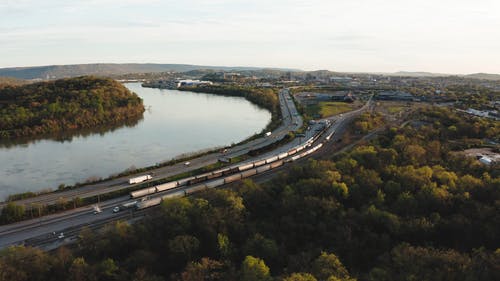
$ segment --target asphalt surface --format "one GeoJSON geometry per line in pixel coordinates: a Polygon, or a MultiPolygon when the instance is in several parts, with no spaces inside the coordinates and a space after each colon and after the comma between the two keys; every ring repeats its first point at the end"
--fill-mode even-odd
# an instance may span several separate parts
{"type": "MultiPolygon", "coordinates": [[[[123,219],[123,211],[113,214],[112,208],[131,201],[127,195],[119,198],[99,203],[102,213],[94,214],[94,206],[83,207],[56,214],[45,216],[8,225],[0,226],[0,249],[10,245],[23,244],[30,245],[30,240],[38,241],[37,245],[43,245],[46,250],[59,246],[75,238],[66,234],[63,238],[57,238],[69,230],[76,227],[82,227],[118,219],[123,219]]],[[[267,146],[282,139],[290,131],[294,131],[302,127],[302,118],[298,113],[287,89],[279,92],[279,97],[283,120],[282,125],[272,132],[270,136],[257,139],[230,149],[223,155],[219,153],[214,153],[190,160],[191,165],[187,166],[182,163],[152,170],[142,174],[154,173],[156,179],[167,177],[197,169],[217,162],[220,157],[234,157],[246,154],[251,150],[267,146]]],[[[29,206],[33,204],[53,204],[62,198],[70,200],[76,197],[83,198],[111,192],[130,187],[128,183],[129,176],[71,190],[47,194],[33,198],[17,201],[15,203],[29,206]]],[[[298,144],[300,138],[258,157],[265,157],[269,155],[283,152],[298,144]]]]}
{"type": "MultiPolygon", "coordinates": [[[[96,227],[112,221],[121,220],[134,220],[143,213],[127,210],[114,213],[113,208],[127,202],[135,201],[126,196],[99,203],[102,212],[95,214],[93,206],[89,206],[71,210],[65,212],[8,225],[0,226],[0,249],[13,245],[31,245],[39,247],[44,250],[51,250],[65,244],[74,242],[82,227],[96,227]]],[[[282,105],[282,112],[284,117],[283,124],[268,137],[256,140],[243,145],[235,151],[230,151],[229,154],[240,155],[258,147],[268,145],[279,140],[291,130],[296,130],[302,126],[302,119],[296,110],[292,99],[288,99],[288,92],[284,89],[280,94],[280,101],[282,105]]],[[[215,163],[221,154],[215,154],[212,163],[209,159],[193,159],[189,168],[182,164],[178,165],[174,168],[167,167],[155,170],[156,177],[170,173],[176,174],[202,167],[208,164],[215,163]]],[[[355,116],[368,108],[369,101],[363,108],[338,116],[327,118],[333,123],[317,142],[324,142],[326,137],[337,130],[348,122],[355,116]]],[[[304,138],[298,138],[263,155],[259,155],[249,162],[271,155],[275,155],[287,151],[310,138],[322,125],[318,122],[311,125],[304,138]]],[[[176,192],[180,189],[174,189],[160,195],[176,192]]],[[[127,177],[116,181],[123,184],[127,177]]],[[[106,188],[115,188],[108,182],[106,188]]]]}
{"type": "MultiPolygon", "coordinates": [[[[70,190],[63,191],[44,194],[36,197],[13,201],[15,204],[30,207],[38,205],[48,205],[55,204],[59,201],[70,201],[76,198],[86,198],[108,193],[131,187],[128,183],[128,179],[137,176],[147,174],[154,174],[154,179],[167,178],[179,174],[192,171],[218,162],[218,159],[222,157],[231,158],[247,154],[251,150],[267,146],[282,139],[289,131],[294,131],[302,127],[302,120],[287,89],[282,89],[279,94],[279,99],[283,121],[282,125],[275,129],[269,137],[262,137],[229,149],[226,153],[213,153],[189,160],[190,163],[188,167],[184,163],[180,163],[151,170],[138,174],[128,176],[106,181],[100,183],[87,185],[70,190]]],[[[2,202],[0,205],[0,209],[8,203],[2,202]]]]}

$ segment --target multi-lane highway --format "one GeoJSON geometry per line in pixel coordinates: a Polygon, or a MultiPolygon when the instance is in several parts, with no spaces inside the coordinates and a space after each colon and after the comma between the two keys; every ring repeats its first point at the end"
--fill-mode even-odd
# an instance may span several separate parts
{"type": "MultiPolygon", "coordinates": [[[[155,179],[169,177],[198,169],[218,162],[218,159],[222,157],[231,158],[247,154],[249,151],[267,146],[282,139],[289,131],[294,131],[298,129],[302,126],[302,119],[298,113],[288,89],[284,89],[279,92],[280,107],[283,119],[283,123],[277,128],[272,133],[269,137],[262,137],[231,148],[225,153],[213,153],[189,160],[190,164],[188,167],[184,163],[180,163],[150,170],[147,173],[155,175],[155,179]]],[[[18,205],[24,205],[27,207],[31,207],[35,205],[46,205],[55,204],[59,201],[70,201],[76,198],[86,198],[117,191],[122,189],[129,188],[128,179],[134,176],[128,176],[93,184],[87,185],[74,189],[58,192],[48,193],[35,197],[13,202],[18,205]]],[[[0,210],[6,203],[0,203],[0,210]]]]}
{"type": "MultiPolygon", "coordinates": [[[[4,226],[0,226],[0,248],[15,244],[20,244],[35,245],[47,250],[55,248],[65,243],[71,243],[75,238],[81,228],[86,226],[95,227],[111,221],[122,219],[135,219],[143,214],[143,211],[138,212],[126,210],[115,213],[112,208],[132,200],[127,196],[118,198],[100,203],[102,212],[95,214],[92,206],[89,206],[53,215],[4,226]]],[[[285,90],[280,92],[280,100],[282,107],[282,113],[284,117],[283,125],[273,132],[272,136],[276,136],[275,141],[287,134],[290,128],[297,129],[302,126],[302,120],[297,112],[288,92],[285,90]]],[[[319,122],[311,125],[304,138],[297,138],[291,142],[263,155],[259,156],[259,158],[275,155],[288,151],[292,148],[302,143],[317,133],[323,125],[319,122]]],[[[328,118],[333,124],[322,135],[317,142],[322,142],[340,126],[345,126],[345,123],[361,112],[367,109],[370,100],[363,108],[335,117],[328,118]]],[[[243,154],[252,149],[272,143],[272,139],[269,137],[250,142],[239,148],[239,150],[230,152],[243,154]]],[[[167,193],[179,192],[179,189],[167,191],[167,193]]],[[[154,195],[164,197],[165,193],[154,195]]],[[[196,160],[190,162],[194,164],[196,160]]]]}
{"type": "MultiPolygon", "coordinates": [[[[119,218],[123,216],[123,212],[117,213],[112,212],[113,207],[131,200],[127,196],[100,203],[102,213],[94,214],[92,205],[60,213],[0,227],[0,248],[15,244],[30,244],[30,239],[37,237],[34,241],[53,240],[55,245],[71,238],[67,235],[61,238],[57,238],[65,229],[97,223],[101,221],[107,221],[111,218],[119,218]]],[[[280,107],[283,119],[283,123],[268,137],[259,138],[232,148],[222,156],[227,157],[234,157],[246,154],[251,150],[267,146],[282,139],[288,132],[299,129],[302,125],[302,120],[287,89],[279,92],[280,107]]],[[[127,181],[129,177],[116,179],[67,191],[51,193],[36,197],[18,201],[14,203],[29,206],[33,204],[53,204],[62,198],[69,200],[77,197],[82,198],[94,196],[130,187],[127,181]]],[[[181,163],[148,171],[154,173],[155,178],[163,178],[194,170],[217,162],[222,155],[217,152],[191,160],[189,167],[181,163]]],[[[298,142],[287,144],[289,148],[298,142]]],[[[273,153],[269,151],[266,155],[273,153]]],[[[281,147],[282,150],[287,148],[281,147]]]]}

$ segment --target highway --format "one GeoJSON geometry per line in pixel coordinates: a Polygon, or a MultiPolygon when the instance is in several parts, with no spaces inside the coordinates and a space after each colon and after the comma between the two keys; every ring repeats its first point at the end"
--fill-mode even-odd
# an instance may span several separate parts
{"type": "MultiPolygon", "coordinates": [[[[59,239],[58,236],[77,226],[82,227],[88,225],[94,225],[114,219],[123,219],[123,212],[112,213],[112,208],[132,200],[127,196],[99,203],[102,213],[94,215],[92,206],[87,206],[59,213],[8,225],[0,226],[0,248],[15,244],[31,244],[30,240],[39,242],[34,245],[43,246],[48,250],[59,245],[72,238],[68,235],[59,239]],[[53,242],[47,245],[45,241],[53,242]]],[[[234,157],[246,154],[251,150],[267,146],[282,139],[289,131],[293,131],[302,127],[303,122],[287,89],[279,91],[279,99],[283,122],[269,137],[262,137],[232,148],[226,154],[214,153],[190,160],[191,164],[187,166],[182,163],[152,170],[146,173],[154,173],[155,178],[163,178],[190,171],[212,164],[216,163],[221,156],[228,157],[234,157]]],[[[29,206],[33,204],[53,204],[62,198],[69,201],[77,197],[82,198],[94,196],[130,187],[128,180],[129,176],[92,185],[85,186],[71,190],[46,194],[38,197],[18,201],[14,203],[29,206]]],[[[279,149],[280,152],[299,143],[299,139],[279,149]]],[[[270,155],[277,150],[263,155],[270,155]]]]}
{"type": "MultiPolygon", "coordinates": [[[[189,160],[190,164],[188,167],[182,163],[150,170],[146,172],[138,174],[154,174],[154,179],[165,178],[191,171],[213,164],[217,163],[219,158],[224,157],[231,158],[247,154],[251,150],[267,146],[282,139],[289,131],[294,131],[302,127],[303,122],[301,117],[298,113],[288,89],[284,89],[279,92],[279,99],[283,122],[279,127],[272,132],[271,136],[256,139],[229,149],[227,153],[213,153],[189,160]]],[[[116,191],[123,189],[129,188],[128,179],[138,175],[128,176],[88,185],[69,190],[44,194],[36,197],[15,201],[13,202],[18,205],[23,205],[28,208],[34,206],[56,204],[60,200],[70,201],[76,198],[84,198],[91,197],[116,191]]],[[[0,205],[0,209],[7,204],[3,201],[0,205]]]]}
{"type": "MultiPolygon", "coordinates": [[[[102,212],[95,215],[92,206],[84,207],[52,215],[8,225],[0,226],[0,249],[11,245],[20,244],[36,246],[44,250],[51,250],[65,244],[74,242],[81,228],[86,227],[90,227],[94,229],[106,223],[117,220],[134,220],[140,218],[146,210],[136,211],[126,210],[114,213],[113,208],[127,202],[133,201],[127,196],[122,197],[103,202],[99,205],[102,212]],[[63,233],[64,237],[58,238],[63,233]]],[[[280,92],[280,102],[282,99],[286,102],[282,107],[282,111],[288,111],[288,120],[272,134],[284,136],[288,132],[287,124],[297,128],[302,125],[302,118],[293,110],[296,110],[292,100],[287,98],[288,93],[285,91],[280,92]]],[[[339,116],[328,118],[333,123],[317,142],[324,142],[327,136],[336,131],[340,126],[344,126],[352,118],[368,108],[369,100],[364,107],[354,111],[339,116]]],[[[260,158],[285,152],[314,135],[322,125],[318,122],[311,125],[304,138],[297,138],[293,141],[263,155],[257,156],[260,158]]],[[[274,142],[269,138],[264,138],[264,141],[261,140],[243,150],[236,152],[232,151],[231,153],[242,153],[251,149],[256,145],[260,145],[274,142]]],[[[179,188],[162,193],[156,194],[154,196],[161,196],[171,193],[179,192],[179,188]]]]}

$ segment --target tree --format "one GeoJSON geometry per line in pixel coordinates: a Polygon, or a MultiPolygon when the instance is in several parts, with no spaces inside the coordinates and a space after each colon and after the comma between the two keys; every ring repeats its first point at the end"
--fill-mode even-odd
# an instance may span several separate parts
{"type": "MultiPolygon", "coordinates": [[[[269,262],[272,261],[276,261],[278,257],[279,253],[278,247],[275,241],[267,238],[258,233],[251,237],[253,238],[248,239],[244,247],[244,253],[247,255],[257,256],[263,258],[269,262]]],[[[273,263],[271,262],[271,266],[273,263]]]]}
{"type": "Polygon", "coordinates": [[[14,203],[10,202],[2,209],[1,216],[0,216],[2,223],[10,223],[18,221],[24,218],[25,212],[25,207],[21,205],[18,205],[14,203]]]}
{"type": "Polygon", "coordinates": [[[404,150],[404,155],[407,160],[409,164],[419,165],[425,162],[426,150],[421,146],[417,144],[412,144],[407,146],[404,150]]]}
{"type": "Polygon", "coordinates": [[[116,279],[118,270],[118,267],[113,259],[109,258],[107,258],[100,263],[98,267],[98,274],[101,280],[112,280],[116,279]]]}
{"type": "Polygon", "coordinates": [[[199,248],[200,244],[199,240],[196,237],[188,235],[179,235],[170,240],[169,240],[168,244],[169,252],[173,255],[172,258],[180,263],[183,263],[192,259],[196,254],[199,248]]]}
{"type": "Polygon", "coordinates": [[[317,279],[312,275],[308,273],[294,273],[287,277],[282,280],[285,281],[317,281],[317,279]]]}
{"type": "Polygon", "coordinates": [[[203,258],[198,262],[192,262],[187,265],[185,271],[181,275],[182,281],[206,281],[227,280],[228,275],[226,266],[222,262],[214,260],[207,258],[203,258]]]}
{"type": "Polygon", "coordinates": [[[230,258],[232,253],[232,246],[228,236],[225,235],[221,233],[220,232],[217,236],[218,247],[220,254],[222,258],[230,258]]]}
{"type": "Polygon", "coordinates": [[[44,252],[37,248],[26,247],[22,246],[13,246],[1,251],[0,254],[0,280],[28,280],[41,281],[46,280],[49,276],[49,271],[51,270],[50,257],[44,252]]]}
{"type": "Polygon", "coordinates": [[[160,277],[155,275],[148,272],[143,268],[138,268],[134,274],[132,281],[164,281],[164,279],[160,277]]]}
{"type": "Polygon", "coordinates": [[[478,280],[476,274],[472,270],[472,262],[469,256],[461,254],[453,250],[438,250],[431,247],[414,247],[407,244],[401,244],[393,249],[390,254],[389,259],[384,261],[381,265],[373,269],[370,274],[371,280],[379,280],[383,278],[386,280],[427,280],[431,281],[436,280],[478,280]]]}
{"type": "Polygon", "coordinates": [[[73,281],[82,281],[91,280],[92,273],[89,271],[89,267],[84,258],[80,257],[74,260],[70,268],[69,269],[68,276],[68,280],[73,281]]]}
{"type": "Polygon", "coordinates": [[[320,256],[313,262],[312,267],[312,272],[315,277],[319,280],[329,280],[330,277],[338,278],[340,280],[351,280],[350,276],[347,270],[343,265],[335,254],[329,254],[323,251],[320,256]]]}
{"type": "Polygon", "coordinates": [[[259,258],[256,258],[252,256],[247,256],[242,263],[241,270],[241,281],[268,281],[272,280],[270,275],[270,271],[263,260],[259,258]]]}

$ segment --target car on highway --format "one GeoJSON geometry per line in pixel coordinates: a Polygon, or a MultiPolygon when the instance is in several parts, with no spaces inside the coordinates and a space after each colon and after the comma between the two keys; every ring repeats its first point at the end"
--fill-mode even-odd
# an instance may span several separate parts
{"type": "Polygon", "coordinates": [[[59,239],[63,239],[65,237],[63,232],[61,232],[58,236],[59,239]]]}
{"type": "Polygon", "coordinates": [[[120,211],[120,207],[118,206],[117,206],[113,208],[113,213],[116,213],[120,211]]]}
{"type": "Polygon", "coordinates": [[[185,166],[189,166],[191,164],[189,161],[187,162],[184,163],[185,166]]]}

